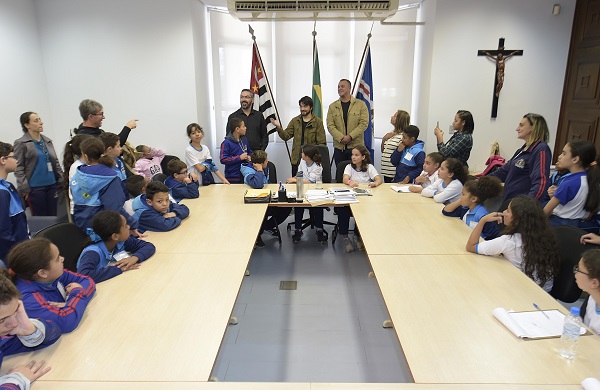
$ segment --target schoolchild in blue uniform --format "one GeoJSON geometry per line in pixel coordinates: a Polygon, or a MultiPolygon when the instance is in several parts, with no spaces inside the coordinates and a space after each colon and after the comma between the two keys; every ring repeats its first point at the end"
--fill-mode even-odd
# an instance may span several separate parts
{"type": "Polygon", "coordinates": [[[130,229],[124,217],[117,212],[105,210],[95,216],[92,223],[92,229],[88,229],[88,238],[77,263],[77,272],[90,277],[97,283],[107,280],[129,270],[140,268],[140,262],[144,261],[153,255],[156,250],[153,244],[136,238],[130,235],[130,229]]]}
{"type": "MultiPolygon", "coordinates": [[[[8,270],[3,270],[4,274],[0,276],[0,365],[4,356],[29,352],[47,347],[57,341],[62,333],[58,325],[52,322],[29,318],[23,304],[20,300],[21,295],[15,286],[9,279],[8,270]]],[[[30,383],[50,371],[50,367],[44,367],[45,361],[37,362],[33,360],[28,363],[19,365],[11,369],[8,374],[0,377],[0,389],[21,390],[29,389],[30,383]]]]}
{"type": "Polygon", "coordinates": [[[94,281],[89,277],[71,272],[63,269],[64,258],[60,254],[58,248],[46,238],[35,238],[17,244],[8,255],[8,265],[16,277],[12,279],[22,295],[22,300],[29,315],[33,317],[51,321],[57,324],[63,333],[71,332],[76,328],[82,319],[86,308],[96,289],[94,281]]]}
{"type": "Polygon", "coordinates": [[[412,183],[420,174],[425,161],[424,142],[418,139],[420,131],[417,126],[411,125],[404,129],[402,141],[390,157],[390,161],[396,168],[396,173],[393,182],[403,184],[412,183]]]}
{"type": "Polygon", "coordinates": [[[121,186],[121,182],[114,169],[114,159],[110,156],[104,154],[105,150],[104,145],[98,138],[93,137],[85,140],[81,143],[82,159],[87,165],[79,166],[70,183],[74,204],[73,222],[83,230],[91,227],[93,216],[103,210],[115,210],[125,217],[132,230],[133,236],[139,236],[137,230],[137,221],[126,212],[123,207],[126,200],[121,186]]]}
{"type": "Polygon", "coordinates": [[[169,189],[165,184],[156,181],[152,181],[146,185],[146,193],[139,196],[133,202],[134,217],[139,221],[139,229],[142,233],[148,230],[161,232],[173,230],[181,224],[182,220],[189,216],[189,210],[187,206],[170,201],[169,196],[169,189]]]}
{"type": "MultiPolygon", "coordinates": [[[[459,217],[472,229],[476,227],[481,218],[489,213],[483,204],[488,199],[498,196],[502,190],[502,186],[500,180],[494,177],[484,176],[476,180],[471,180],[466,182],[463,187],[460,199],[449,204],[444,207],[442,214],[446,216],[459,217]]],[[[498,223],[493,222],[489,222],[484,225],[481,235],[482,238],[489,240],[497,237],[499,233],[498,223]]]]}
{"type": "Polygon", "coordinates": [[[129,194],[127,190],[126,185],[127,174],[125,169],[125,165],[123,161],[120,157],[122,153],[122,149],[119,136],[113,133],[107,132],[101,134],[99,138],[103,143],[105,147],[105,154],[114,158],[115,164],[113,168],[121,182],[121,186],[126,200],[129,199],[129,194]]]}
{"type": "Polygon", "coordinates": [[[562,225],[572,225],[583,229],[588,228],[597,228],[596,223],[590,219],[600,211],[600,167],[591,164],[595,161],[596,151],[593,142],[581,140],[574,140],[567,143],[558,157],[557,169],[568,169],[570,174],[564,178],[544,208],[544,213],[550,217],[551,224],[555,226],[562,225]]]}
{"type": "Polygon", "coordinates": [[[184,199],[194,199],[199,197],[199,187],[198,176],[194,173],[188,173],[188,168],[185,162],[177,159],[174,159],[168,162],[167,168],[170,176],[165,180],[165,184],[169,189],[169,193],[176,202],[179,202],[184,199]]]}
{"type": "Polygon", "coordinates": [[[220,154],[220,162],[225,165],[225,177],[231,184],[242,183],[241,165],[242,163],[251,161],[251,152],[246,135],[246,127],[242,119],[238,118],[231,118],[228,123],[227,130],[227,136],[221,145],[220,154]]]}
{"type": "Polygon", "coordinates": [[[7,179],[8,173],[15,172],[17,165],[17,161],[14,155],[13,146],[7,143],[0,142],[0,266],[5,263],[6,256],[11,247],[19,242],[29,239],[29,233],[26,216],[24,211],[20,197],[16,189],[7,179]]]}

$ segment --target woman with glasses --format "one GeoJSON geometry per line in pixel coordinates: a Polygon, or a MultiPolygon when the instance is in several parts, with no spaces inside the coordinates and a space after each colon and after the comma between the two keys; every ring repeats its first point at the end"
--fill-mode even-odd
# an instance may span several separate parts
{"type": "Polygon", "coordinates": [[[497,177],[505,183],[504,190],[504,202],[520,195],[526,195],[543,203],[548,201],[549,174],[552,155],[547,143],[549,139],[549,131],[545,119],[540,115],[528,112],[521,120],[516,130],[518,138],[526,143],[517,150],[511,159],[490,175],[497,177]]]}
{"type": "Polygon", "coordinates": [[[589,298],[581,305],[581,315],[586,325],[596,332],[600,334],[600,308],[597,303],[600,302],[600,249],[593,249],[584,252],[580,261],[573,269],[578,287],[589,294],[589,298]]]}
{"type": "Polygon", "coordinates": [[[42,135],[44,129],[42,120],[36,112],[25,112],[20,117],[20,122],[24,135],[14,142],[14,154],[18,161],[16,173],[18,191],[25,200],[30,208],[31,214],[35,216],[57,216],[57,201],[58,197],[57,184],[62,183],[63,171],[61,167],[51,139],[42,135]]]}

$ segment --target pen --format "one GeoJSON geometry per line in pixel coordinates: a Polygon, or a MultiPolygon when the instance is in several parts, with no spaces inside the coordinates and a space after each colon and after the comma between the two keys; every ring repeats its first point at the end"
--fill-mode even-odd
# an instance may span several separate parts
{"type": "Polygon", "coordinates": [[[533,303],[533,305],[535,308],[536,309],[542,313],[547,319],[549,319],[548,315],[535,303],[533,303]]]}

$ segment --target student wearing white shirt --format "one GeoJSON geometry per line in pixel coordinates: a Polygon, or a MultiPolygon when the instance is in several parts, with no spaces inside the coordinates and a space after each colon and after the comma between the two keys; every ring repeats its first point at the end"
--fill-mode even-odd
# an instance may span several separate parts
{"type": "Polygon", "coordinates": [[[426,188],[421,191],[421,195],[425,197],[433,197],[435,201],[439,203],[448,204],[458,200],[461,195],[463,184],[466,180],[467,176],[467,171],[459,160],[454,158],[450,158],[444,161],[443,161],[438,172],[438,180],[426,188]]]}
{"type": "Polygon", "coordinates": [[[600,334],[600,308],[597,303],[600,302],[600,249],[592,249],[583,253],[582,257],[577,265],[573,270],[578,287],[589,294],[589,299],[581,306],[581,313],[584,323],[595,332],[600,334]]]}
{"type": "Polygon", "coordinates": [[[432,152],[426,156],[425,161],[423,165],[423,170],[419,176],[414,180],[414,185],[410,186],[409,189],[412,192],[417,193],[421,193],[424,188],[426,188],[438,180],[438,172],[442,162],[443,162],[444,158],[442,154],[438,152],[432,152]]]}
{"type": "MultiPolygon", "coordinates": [[[[211,156],[210,151],[207,146],[201,144],[204,134],[203,130],[198,123],[192,123],[187,126],[186,130],[188,137],[190,140],[185,152],[185,159],[189,173],[195,173],[199,178],[214,174],[221,180],[223,184],[230,184],[223,174],[214,163],[211,156]]],[[[202,185],[211,181],[212,176],[208,176],[207,180],[202,179],[198,181],[200,185],[202,185]]],[[[214,179],[212,181],[214,184],[214,179]]]]}

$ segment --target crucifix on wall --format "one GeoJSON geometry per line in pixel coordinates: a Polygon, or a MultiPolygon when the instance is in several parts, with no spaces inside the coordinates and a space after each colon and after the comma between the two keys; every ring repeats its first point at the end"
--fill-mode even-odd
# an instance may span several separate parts
{"type": "Polygon", "coordinates": [[[504,83],[505,65],[506,60],[514,56],[523,56],[523,50],[505,50],[504,46],[505,38],[499,38],[498,50],[478,50],[478,56],[485,56],[487,57],[496,63],[496,75],[494,85],[494,92],[492,104],[492,110],[491,117],[496,119],[497,115],[499,95],[504,83]]]}

